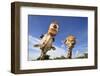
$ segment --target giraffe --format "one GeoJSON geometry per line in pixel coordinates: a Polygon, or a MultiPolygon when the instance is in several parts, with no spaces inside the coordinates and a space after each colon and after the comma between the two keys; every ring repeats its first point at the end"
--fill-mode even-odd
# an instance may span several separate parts
{"type": "Polygon", "coordinates": [[[66,58],[71,59],[72,57],[72,50],[74,47],[76,43],[76,39],[75,36],[71,35],[70,35],[65,39],[64,43],[67,47],[67,54],[66,58]]]}
{"type": "Polygon", "coordinates": [[[33,46],[35,47],[39,47],[41,50],[41,54],[39,58],[39,60],[45,60],[47,55],[45,54],[52,49],[55,50],[56,48],[52,45],[55,39],[54,38],[58,32],[59,27],[57,22],[55,21],[53,21],[50,25],[47,33],[43,35],[39,38],[41,38],[40,44],[37,44],[33,46]]]}

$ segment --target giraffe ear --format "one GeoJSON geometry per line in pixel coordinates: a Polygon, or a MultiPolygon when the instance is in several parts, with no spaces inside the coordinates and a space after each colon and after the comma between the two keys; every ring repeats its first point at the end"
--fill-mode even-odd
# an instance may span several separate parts
{"type": "Polygon", "coordinates": [[[44,37],[43,33],[40,37],[42,39],[44,37]]]}
{"type": "Polygon", "coordinates": [[[64,40],[64,44],[66,44],[66,41],[68,40],[64,40]]]}

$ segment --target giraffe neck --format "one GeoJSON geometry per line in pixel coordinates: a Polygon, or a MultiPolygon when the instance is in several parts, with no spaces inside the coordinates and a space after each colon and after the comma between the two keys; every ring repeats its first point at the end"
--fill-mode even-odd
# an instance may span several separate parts
{"type": "Polygon", "coordinates": [[[67,58],[70,59],[72,58],[72,48],[68,48],[67,53],[67,58]]]}

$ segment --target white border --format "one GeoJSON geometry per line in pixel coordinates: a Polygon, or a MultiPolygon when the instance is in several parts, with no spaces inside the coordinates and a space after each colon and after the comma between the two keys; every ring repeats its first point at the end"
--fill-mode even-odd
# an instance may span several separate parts
{"type": "Polygon", "coordinates": [[[21,70],[34,69],[52,68],[68,67],[83,66],[94,65],[94,11],[78,10],[74,9],[76,10],[70,9],[63,9],[47,8],[31,7],[21,7],[20,10],[20,15],[21,13],[20,17],[21,21],[20,19],[20,68],[21,70]],[[27,54],[28,42],[27,38],[28,34],[28,14],[39,15],[50,15],[54,16],[52,15],[57,16],[73,16],[88,17],[88,59],[73,59],[69,60],[71,59],[67,60],[69,59],[65,60],[55,60],[39,61],[27,61],[28,52],[27,54]]]}

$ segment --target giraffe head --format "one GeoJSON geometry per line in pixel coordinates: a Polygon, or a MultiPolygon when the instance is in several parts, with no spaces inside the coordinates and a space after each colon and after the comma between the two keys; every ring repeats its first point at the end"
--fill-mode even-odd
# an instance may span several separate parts
{"type": "Polygon", "coordinates": [[[53,21],[50,25],[48,30],[48,34],[51,34],[49,35],[55,36],[57,34],[59,27],[57,22],[55,21],[53,21]]]}
{"type": "Polygon", "coordinates": [[[64,43],[66,44],[68,48],[73,48],[76,43],[76,39],[75,36],[71,35],[69,35],[66,39],[64,43]]]}

